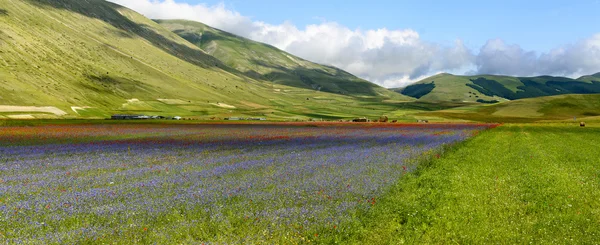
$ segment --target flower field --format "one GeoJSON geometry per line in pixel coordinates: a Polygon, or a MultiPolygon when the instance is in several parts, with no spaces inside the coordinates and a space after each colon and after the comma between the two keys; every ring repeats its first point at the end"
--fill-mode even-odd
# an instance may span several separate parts
{"type": "Polygon", "coordinates": [[[30,127],[0,127],[0,239],[12,243],[258,243],[303,243],[336,236],[346,231],[358,214],[375,206],[379,198],[406,173],[414,169],[422,159],[440,157],[442,146],[461,141],[493,125],[460,124],[406,125],[378,124],[353,125],[333,124],[306,125],[298,124],[258,124],[250,125],[118,124],[112,125],[95,124],[91,125],[53,125],[30,127]]]}

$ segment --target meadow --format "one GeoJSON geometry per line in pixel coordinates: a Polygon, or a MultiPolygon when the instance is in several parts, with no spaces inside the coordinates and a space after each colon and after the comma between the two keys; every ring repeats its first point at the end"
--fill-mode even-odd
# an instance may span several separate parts
{"type": "Polygon", "coordinates": [[[597,163],[600,158],[600,129],[596,127],[581,128],[575,123],[554,123],[550,124],[518,124],[506,125],[483,132],[478,136],[455,146],[440,159],[433,159],[405,176],[370,210],[353,226],[351,234],[340,240],[345,244],[400,244],[405,243],[458,244],[600,244],[600,168],[597,163]]]}
{"type": "Polygon", "coordinates": [[[239,125],[235,124],[95,124],[82,123],[27,126],[0,126],[0,239],[8,243],[40,244],[91,243],[143,244],[150,243],[168,244],[175,243],[298,243],[343,241],[357,237],[357,226],[377,210],[381,199],[394,193],[395,186],[420,168],[420,164],[444,157],[444,150],[496,125],[474,124],[365,124],[359,125],[336,123],[305,124],[297,123],[239,125]]]}

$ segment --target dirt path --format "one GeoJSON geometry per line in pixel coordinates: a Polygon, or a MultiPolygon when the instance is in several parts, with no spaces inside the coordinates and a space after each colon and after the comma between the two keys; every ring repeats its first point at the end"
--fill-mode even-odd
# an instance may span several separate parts
{"type": "Polygon", "coordinates": [[[44,107],[26,106],[16,106],[4,105],[0,105],[0,112],[35,112],[50,113],[58,116],[62,116],[67,114],[67,113],[55,107],[49,106],[44,107]]]}

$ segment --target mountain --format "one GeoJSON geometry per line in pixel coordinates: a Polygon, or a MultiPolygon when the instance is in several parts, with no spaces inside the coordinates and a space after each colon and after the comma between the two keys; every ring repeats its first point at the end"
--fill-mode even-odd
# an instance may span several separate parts
{"type": "Polygon", "coordinates": [[[415,98],[421,101],[433,101],[442,102],[446,101],[459,102],[467,102],[494,103],[509,100],[513,100],[565,94],[591,94],[600,93],[600,74],[582,77],[578,79],[574,79],[562,77],[545,76],[531,77],[516,77],[491,75],[459,76],[444,73],[427,78],[405,88],[393,89],[393,91],[415,98]]]}
{"type": "Polygon", "coordinates": [[[585,76],[583,76],[577,79],[577,80],[582,81],[589,82],[596,81],[600,81],[600,73],[596,73],[596,74],[585,76]]]}
{"type": "Polygon", "coordinates": [[[407,100],[390,94],[388,90],[334,67],[317,64],[300,58],[269,45],[253,41],[197,22],[182,20],[154,20],[159,24],[199,47],[228,65],[256,79],[267,80],[279,84],[302,88],[319,90],[325,92],[361,96],[389,96],[407,100]]]}
{"type": "Polygon", "coordinates": [[[421,113],[421,117],[439,117],[457,120],[457,119],[487,122],[529,122],[553,120],[582,121],[598,121],[600,118],[600,94],[570,94],[566,95],[548,96],[542,97],[521,99],[487,106],[476,106],[462,107],[432,112],[421,113]]]}
{"type": "Polygon", "coordinates": [[[207,52],[153,21],[127,8],[101,0],[0,0],[0,118],[105,117],[113,113],[134,113],[172,116],[176,115],[193,117],[262,116],[279,119],[317,117],[334,119],[361,116],[377,117],[396,108],[394,104],[384,102],[405,98],[337,69],[318,65],[290,56],[306,66],[283,65],[272,60],[273,71],[288,68],[297,74],[258,71],[266,75],[255,75],[230,60],[222,59],[223,53],[207,52]],[[298,77],[306,85],[296,84],[298,77]],[[264,81],[263,76],[275,81],[264,81]]]}

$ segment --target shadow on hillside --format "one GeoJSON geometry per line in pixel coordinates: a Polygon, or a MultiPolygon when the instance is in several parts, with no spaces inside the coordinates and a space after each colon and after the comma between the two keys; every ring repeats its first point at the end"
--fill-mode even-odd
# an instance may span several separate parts
{"type": "Polygon", "coordinates": [[[110,33],[111,33],[116,36],[118,36],[124,38],[132,38],[134,37],[132,33],[124,31],[124,30],[119,29],[115,29],[106,27],[105,30],[110,33]]]}
{"type": "Polygon", "coordinates": [[[145,39],[151,43],[156,47],[170,54],[195,65],[205,68],[215,67],[236,74],[241,74],[240,72],[224,64],[219,60],[203,52],[175,42],[154,31],[152,27],[142,24],[137,23],[122,15],[118,10],[121,6],[101,0],[90,0],[86,1],[74,0],[24,0],[39,7],[49,7],[67,10],[92,18],[101,20],[124,32],[118,32],[118,36],[127,37],[131,37],[137,35],[145,39]]]}
{"type": "Polygon", "coordinates": [[[218,35],[216,35],[210,32],[197,33],[186,30],[174,30],[173,32],[189,42],[194,44],[198,46],[201,46],[209,43],[212,41],[218,41],[220,40],[225,41],[229,41],[230,40],[226,38],[218,35]]]}
{"type": "Polygon", "coordinates": [[[265,79],[284,85],[319,90],[324,92],[348,95],[355,95],[378,96],[377,92],[375,91],[376,85],[356,78],[334,67],[336,74],[331,74],[320,69],[312,69],[301,67],[291,69],[282,66],[269,64],[260,60],[252,59],[251,63],[255,65],[276,70],[264,75],[265,79]]]}
{"type": "MultiPolygon", "coordinates": [[[[98,93],[104,94],[106,93],[111,94],[115,94],[119,96],[124,97],[138,96],[141,94],[145,94],[149,93],[154,94],[159,94],[160,92],[153,87],[141,82],[140,81],[123,77],[119,77],[107,75],[98,75],[86,74],[85,76],[89,82],[83,82],[78,85],[89,91],[94,91],[98,93]]],[[[105,102],[99,101],[97,103],[103,103],[105,102]]]]}
{"type": "MultiPolygon", "coordinates": [[[[255,66],[274,70],[267,74],[261,74],[252,69],[243,73],[248,77],[256,79],[265,80],[288,86],[317,90],[325,92],[341,94],[362,95],[376,96],[378,94],[374,91],[375,85],[358,78],[351,74],[337,68],[325,65],[320,65],[326,68],[326,71],[319,69],[309,69],[301,67],[294,68],[290,68],[275,64],[269,63],[256,58],[249,61],[255,66]]],[[[282,51],[270,45],[257,42],[198,23],[180,20],[153,20],[157,23],[162,24],[172,24],[171,28],[173,32],[190,42],[202,48],[214,41],[222,41],[233,42],[240,45],[244,45],[242,49],[248,48],[247,44],[258,44],[278,52],[282,51]]],[[[300,60],[304,60],[300,58],[296,58],[300,60]]]]}
{"type": "Polygon", "coordinates": [[[183,20],[169,20],[153,19],[153,21],[159,24],[177,24],[183,26],[181,29],[171,30],[175,33],[181,36],[185,39],[191,41],[184,36],[188,35],[193,40],[192,43],[196,43],[198,41],[202,41],[202,45],[203,44],[216,40],[221,40],[234,42],[239,43],[245,43],[258,44],[268,48],[275,49],[279,50],[272,46],[267,44],[254,41],[247,38],[212,27],[198,22],[183,20]]]}
{"type": "Polygon", "coordinates": [[[4,16],[8,15],[8,11],[4,9],[0,9],[0,16],[4,16]]]}
{"type": "Polygon", "coordinates": [[[497,81],[488,79],[482,77],[475,79],[471,79],[472,84],[465,84],[468,86],[487,96],[497,96],[506,98],[512,100],[527,98],[531,98],[567,94],[589,94],[600,93],[600,82],[593,81],[590,83],[583,82],[575,80],[556,80],[556,78],[545,76],[547,77],[537,77],[546,80],[542,83],[537,82],[529,78],[519,78],[524,85],[517,87],[518,91],[514,92],[506,88],[504,85],[497,81]]]}

